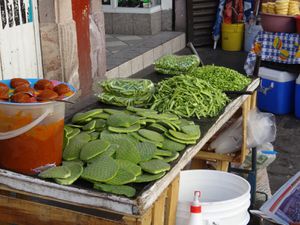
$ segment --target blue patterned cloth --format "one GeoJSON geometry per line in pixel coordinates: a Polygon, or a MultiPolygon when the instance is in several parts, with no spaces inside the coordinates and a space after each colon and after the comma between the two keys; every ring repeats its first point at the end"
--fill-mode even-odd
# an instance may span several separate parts
{"type": "Polygon", "coordinates": [[[253,43],[251,51],[249,53],[245,63],[244,68],[247,74],[248,75],[252,75],[254,70],[255,65],[257,56],[261,56],[261,60],[279,63],[290,64],[300,64],[300,35],[293,33],[275,33],[260,31],[257,36],[254,43],[253,43]]]}

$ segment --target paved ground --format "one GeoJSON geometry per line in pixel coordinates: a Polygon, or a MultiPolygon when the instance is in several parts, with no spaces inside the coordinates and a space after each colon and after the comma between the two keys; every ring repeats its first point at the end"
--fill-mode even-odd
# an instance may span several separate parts
{"type": "Polygon", "coordinates": [[[275,148],[279,152],[278,157],[276,161],[270,166],[268,170],[270,181],[272,191],[275,191],[292,176],[297,173],[300,169],[300,120],[295,119],[294,115],[290,115],[286,116],[276,116],[277,124],[277,138],[274,144],[275,148]]]}

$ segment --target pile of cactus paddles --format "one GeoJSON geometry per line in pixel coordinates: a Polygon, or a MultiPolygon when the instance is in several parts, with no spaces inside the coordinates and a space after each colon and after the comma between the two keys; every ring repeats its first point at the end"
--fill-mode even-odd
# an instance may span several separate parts
{"type": "Polygon", "coordinates": [[[101,102],[106,104],[127,107],[123,110],[118,109],[97,109],[75,114],[72,119],[72,123],[65,126],[64,138],[63,165],[47,169],[38,175],[42,178],[51,179],[62,185],[70,185],[80,178],[92,183],[94,188],[105,192],[132,197],[136,195],[135,183],[145,183],[161,179],[171,167],[170,163],[178,159],[180,152],[186,149],[186,145],[195,144],[200,137],[200,128],[187,118],[205,118],[214,117],[220,114],[230,100],[224,91],[239,91],[244,89],[251,83],[251,79],[233,70],[218,66],[208,66],[198,67],[201,60],[196,56],[181,56],[169,55],[161,58],[154,63],[156,72],[173,76],[168,79],[164,79],[156,84],[147,79],[117,78],[103,81],[98,83],[100,90],[96,95],[101,102]]]}
{"type": "Polygon", "coordinates": [[[78,179],[83,179],[92,183],[95,189],[102,191],[125,196],[132,197],[136,195],[136,191],[134,187],[134,183],[142,183],[154,181],[163,177],[171,167],[169,163],[175,160],[179,157],[179,153],[185,149],[187,144],[195,144],[200,137],[200,127],[192,122],[185,119],[181,119],[176,115],[169,113],[160,114],[153,110],[130,107],[125,110],[107,109],[96,109],[81,113],[76,113],[72,119],[72,124],[65,125],[64,145],[63,158],[64,161],[62,165],[46,170],[39,174],[40,178],[52,179],[56,182],[63,185],[71,185],[78,179]]]}

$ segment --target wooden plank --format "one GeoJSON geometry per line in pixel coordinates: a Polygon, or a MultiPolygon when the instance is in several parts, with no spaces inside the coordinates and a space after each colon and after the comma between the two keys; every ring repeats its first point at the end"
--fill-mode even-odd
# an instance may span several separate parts
{"type": "Polygon", "coordinates": [[[256,108],[257,104],[257,91],[255,91],[251,97],[251,109],[252,109],[256,108]]]}
{"type": "Polygon", "coordinates": [[[124,216],[123,219],[125,221],[126,225],[151,225],[152,223],[152,217],[153,207],[149,209],[144,214],[138,217],[128,216],[124,216]]]}
{"type": "Polygon", "coordinates": [[[152,223],[152,216],[153,210],[151,207],[139,220],[138,218],[138,222],[137,225],[151,225],[152,223]]]}
{"type": "Polygon", "coordinates": [[[44,225],[75,225],[94,225],[98,224],[105,225],[109,225],[126,224],[122,221],[111,221],[103,219],[102,218],[85,214],[76,212],[62,208],[47,205],[38,203],[0,194],[0,224],[5,223],[15,224],[24,225],[22,224],[31,225],[37,225],[35,224],[44,225]]]}
{"type": "Polygon", "coordinates": [[[251,98],[250,95],[244,103],[243,106],[243,111],[242,115],[243,117],[242,126],[243,132],[242,130],[243,137],[241,153],[240,159],[240,163],[244,162],[245,159],[248,154],[247,141],[247,129],[248,115],[250,110],[251,104],[251,98]]]}
{"type": "Polygon", "coordinates": [[[166,202],[167,190],[165,190],[155,203],[153,208],[152,217],[152,225],[164,225],[165,217],[165,204],[166,202]]]}
{"type": "MultiPolygon", "coordinates": [[[[119,214],[114,211],[101,208],[97,207],[83,205],[81,204],[77,204],[59,199],[55,199],[45,196],[34,194],[29,193],[22,191],[16,190],[0,184],[0,194],[7,193],[9,193],[15,196],[21,197],[24,200],[30,200],[32,201],[34,199],[38,201],[45,202],[52,202],[51,204],[55,203],[56,205],[60,205],[60,207],[65,204],[68,208],[72,208],[75,207],[78,211],[82,212],[91,211],[96,211],[100,214],[101,213],[102,214],[109,215],[109,217],[119,217],[126,216],[126,215],[126,214],[119,214]]],[[[132,215],[128,215],[127,216],[131,216],[132,218],[136,218],[132,215]]]]}
{"type": "Polygon", "coordinates": [[[88,207],[92,207],[104,209],[125,214],[133,215],[137,214],[135,205],[137,201],[129,199],[125,197],[118,196],[96,191],[83,189],[75,187],[61,185],[43,180],[4,170],[0,169],[0,177],[1,183],[10,188],[21,191],[41,196],[59,201],[63,201],[72,204],[77,204],[88,207]]]}
{"type": "Polygon", "coordinates": [[[126,216],[124,216],[123,219],[126,225],[137,225],[138,219],[134,217],[126,216]]]}
{"type": "Polygon", "coordinates": [[[206,160],[200,159],[196,157],[198,156],[195,156],[192,160],[191,165],[191,169],[206,169],[207,167],[206,160]]]}
{"type": "Polygon", "coordinates": [[[220,154],[212,152],[200,151],[199,151],[197,155],[193,158],[205,160],[216,160],[227,161],[232,162],[234,158],[235,157],[225,154],[220,154]]]}
{"type": "Polygon", "coordinates": [[[176,215],[178,199],[179,191],[179,186],[180,176],[177,176],[173,182],[171,184],[168,189],[167,195],[166,206],[166,217],[165,224],[168,225],[175,225],[176,221],[176,215]]]}
{"type": "Polygon", "coordinates": [[[227,172],[228,170],[229,162],[227,161],[218,160],[216,163],[216,170],[227,172]]]}

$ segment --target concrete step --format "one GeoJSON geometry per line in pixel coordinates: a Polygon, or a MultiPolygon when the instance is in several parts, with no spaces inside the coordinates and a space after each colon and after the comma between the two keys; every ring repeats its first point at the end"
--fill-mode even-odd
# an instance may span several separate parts
{"type": "Polygon", "coordinates": [[[106,76],[108,79],[120,77],[128,77],[135,74],[143,69],[148,67],[153,64],[153,62],[162,56],[167,54],[171,54],[179,51],[186,47],[186,40],[185,33],[177,32],[162,32],[156,35],[138,36],[131,37],[129,36],[123,36],[111,35],[107,36],[106,40],[107,48],[107,65],[108,69],[106,73],[106,76]]]}

